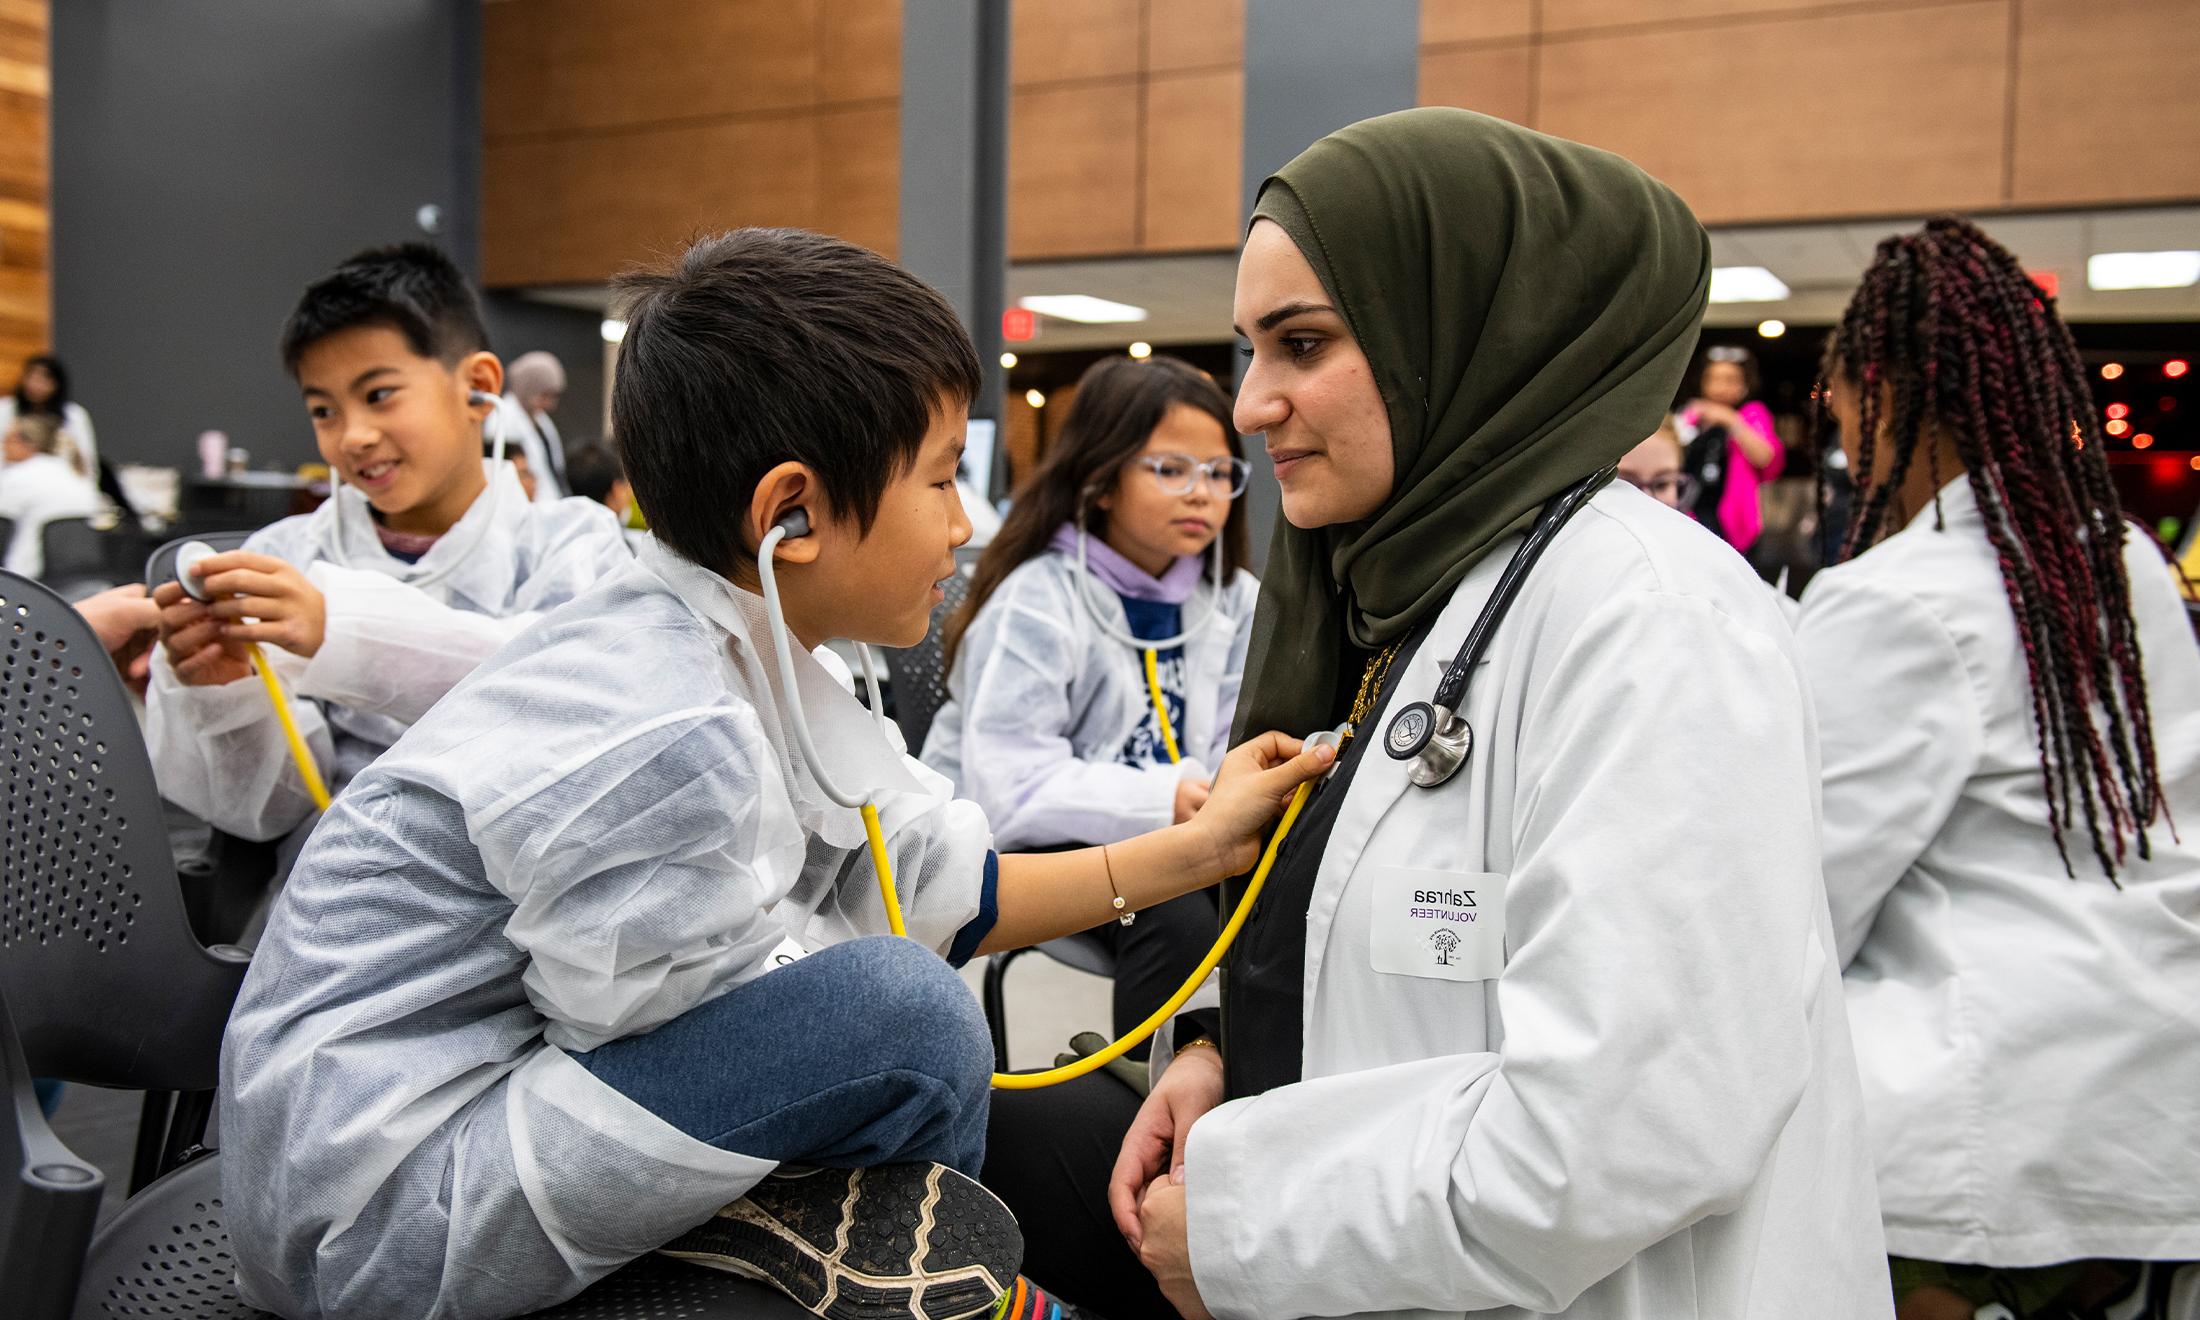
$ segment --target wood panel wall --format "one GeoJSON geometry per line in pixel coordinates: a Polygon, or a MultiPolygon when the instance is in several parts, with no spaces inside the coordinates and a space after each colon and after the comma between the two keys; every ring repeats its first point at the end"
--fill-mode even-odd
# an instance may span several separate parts
{"type": "MultiPolygon", "coordinates": [[[[2188,0],[1422,0],[1420,101],[1466,106],[1622,152],[1673,184],[1711,224],[2200,199],[2200,32],[2188,0]]],[[[710,229],[748,223],[809,225],[892,253],[896,243],[900,0],[489,0],[485,7],[485,276],[494,285],[593,282],[710,229]]],[[[1229,249],[1237,239],[1245,0],[1019,0],[1014,9],[1009,248],[1017,260],[1229,249]]]]}
{"type": "Polygon", "coordinates": [[[1499,0],[1422,0],[1421,102],[1465,106],[1621,152],[1674,186],[1709,224],[2190,200],[2200,196],[2200,104],[2189,91],[2200,71],[2200,24],[2179,0],[1499,0]]]}
{"type": "Polygon", "coordinates": [[[0,0],[0,389],[12,389],[21,359],[48,349],[51,323],[49,252],[49,77],[47,0],[0,0]]]}

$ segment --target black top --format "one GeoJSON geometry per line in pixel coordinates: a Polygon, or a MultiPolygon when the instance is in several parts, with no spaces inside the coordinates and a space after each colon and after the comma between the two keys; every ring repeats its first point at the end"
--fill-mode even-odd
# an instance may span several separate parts
{"type": "MultiPolygon", "coordinates": [[[[1185,1014],[1175,1030],[1179,1042],[1207,1033],[1222,1046],[1227,1100],[1254,1095],[1301,1080],[1303,1052],[1303,984],[1308,913],[1320,864],[1350,783],[1364,755],[1381,755],[1381,734],[1398,682],[1433,623],[1433,616],[1405,637],[1382,683],[1373,712],[1346,745],[1331,775],[1314,791],[1282,847],[1260,899],[1222,965],[1220,1021],[1211,1011],[1185,1014]]],[[[1370,653],[1349,647],[1339,673],[1342,687],[1334,701],[1332,724],[1341,724],[1348,716],[1370,653]]],[[[1249,877],[1240,877],[1224,885],[1223,914],[1233,913],[1249,877]]]]}

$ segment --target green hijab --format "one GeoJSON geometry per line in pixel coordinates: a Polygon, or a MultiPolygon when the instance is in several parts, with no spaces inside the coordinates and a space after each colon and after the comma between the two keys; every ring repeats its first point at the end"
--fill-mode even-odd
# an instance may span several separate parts
{"type": "Polygon", "coordinates": [[[1442,608],[1456,584],[1493,546],[1526,527],[1546,500],[1619,458],[1656,429],[1674,397],[1696,343],[1710,272],[1708,237],[1676,194],[1619,156],[1462,110],[1430,107],[1364,120],[1319,141],[1265,182],[1253,215],[1280,224],[1312,266],[1369,360],[1389,416],[1396,480],[1388,500],[1366,521],[1303,531],[1278,518],[1255,617],[1236,737],[1275,727],[1299,735],[1331,723],[1346,636],[1361,648],[1387,644],[1442,608]]]}

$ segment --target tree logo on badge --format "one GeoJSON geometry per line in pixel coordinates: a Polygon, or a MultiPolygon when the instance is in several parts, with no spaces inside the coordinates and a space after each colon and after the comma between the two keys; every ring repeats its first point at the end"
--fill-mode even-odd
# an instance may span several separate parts
{"type": "Polygon", "coordinates": [[[1460,935],[1447,928],[1436,930],[1429,938],[1430,943],[1434,946],[1437,966],[1453,966],[1453,957],[1461,943],[1460,935]]]}

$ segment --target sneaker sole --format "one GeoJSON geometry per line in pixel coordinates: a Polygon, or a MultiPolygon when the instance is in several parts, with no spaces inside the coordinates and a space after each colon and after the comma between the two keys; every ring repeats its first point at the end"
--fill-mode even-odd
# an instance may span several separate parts
{"type": "Polygon", "coordinates": [[[793,1177],[775,1175],[698,1227],[659,1250],[661,1254],[736,1273],[772,1285],[824,1320],[961,1320],[988,1316],[1015,1281],[1024,1243],[1008,1208],[979,1184],[941,1165],[901,1163],[864,1170],[819,1170],[793,1177]]]}

